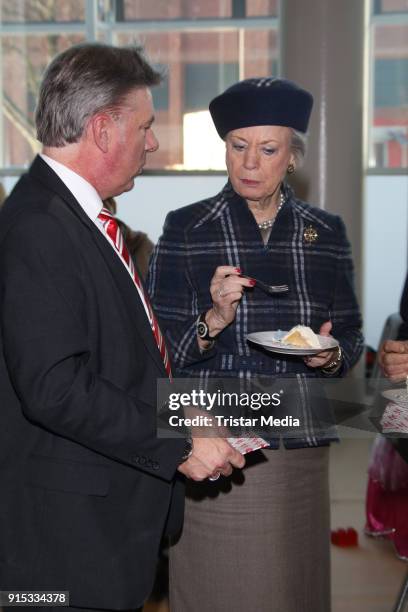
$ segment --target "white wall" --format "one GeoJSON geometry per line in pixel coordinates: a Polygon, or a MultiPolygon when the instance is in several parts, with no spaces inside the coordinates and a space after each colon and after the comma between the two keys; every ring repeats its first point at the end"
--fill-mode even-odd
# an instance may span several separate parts
{"type": "Polygon", "coordinates": [[[133,190],[117,198],[118,209],[117,216],[133,229],[145,231],[152,241],[156,243],[161,233],[166,214],[170,211],[192,203],[207,197],[216,195],[226,182],[226,176],[187,176],[142,176],[137,178],[133,190]]]}

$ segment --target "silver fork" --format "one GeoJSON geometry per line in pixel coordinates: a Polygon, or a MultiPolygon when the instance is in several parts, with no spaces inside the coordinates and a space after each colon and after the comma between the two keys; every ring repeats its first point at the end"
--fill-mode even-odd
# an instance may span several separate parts
{"type": "Polygon", "coordinates": [[[254,280],[256,283],[255,287],[257,287],[265,292],[269,294],[284,293],[289,291],[289,288],[287,284],[281,285],[269,285],[253,277],[241,274],[241,277],[254,280]]]}

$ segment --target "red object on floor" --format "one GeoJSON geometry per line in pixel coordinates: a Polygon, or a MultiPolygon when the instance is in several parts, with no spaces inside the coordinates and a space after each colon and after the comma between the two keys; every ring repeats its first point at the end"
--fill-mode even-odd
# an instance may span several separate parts
{"type": "Polygon", "coordinates": [[[331,540],[332,544],[341,547],[354,547],[358,546],[358,533],[354,528],[350,527],[346,529],[340,528],[331,532],[331,540]]]}

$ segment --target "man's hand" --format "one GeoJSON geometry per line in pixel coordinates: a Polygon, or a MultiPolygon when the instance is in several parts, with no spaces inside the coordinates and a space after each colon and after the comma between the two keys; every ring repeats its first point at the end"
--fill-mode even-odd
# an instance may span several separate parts
{"type": "Polygon", "coordinates": [[[388,340],[381,346],[379,354],[379,364],[385,376],[394,382],[405,380],[408,375],[408,341],[394,341],[388,340]]]}
{"type": "MultiPolygon", "coordinates": [[[[304,360],[307,366],[313,368],[323,368],[334,360],[336,356],[337,352],[337,348],[335,349],[323,351],[313,356],[306,357],[304,360]]],[[[329,321],[324,322],[319,331],[319,335],[325,336],[329,336],[332,328],[332,323],[329,321]]]]}
{"type": "Polygon", "coordinates": [[[242,468],[245,464],[245,460],[244,456],[232,447],[225,438],[211,437],[206,438],[198,437],[193,437],[193,452],[189,459],[179,466],[178,470],[188,478],[197,481],[201,481],[207,478],[220,474],[224,476],[228,476],[232,473],[233,467],[242,468]]]}

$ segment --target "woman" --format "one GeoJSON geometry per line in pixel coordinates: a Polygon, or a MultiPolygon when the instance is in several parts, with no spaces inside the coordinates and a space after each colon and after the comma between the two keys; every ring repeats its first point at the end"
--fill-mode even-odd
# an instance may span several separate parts
{"type": "MultiPolygon", "coordinates": [[[[206,379],[210,377],[235,377],[241,380],[261,375],[269,378],[296,375],[299,383],[310,375],[343,375],[357,360],[362,350],[361,322],[352,284],[352,265],[349,246],[341,218],[297,200],[285,180],[285,174],[293,172],[302,160],[305,147],[305,134],[312,106],[312,95],[287,80],[267,78],[241,81],[210,102],[210,112],[220,137],[225,140],[229,181],[219,195],[170,213],[151,263],[149,287],[157,312],[166,331],[178,375],[206,379]],[[303,360],[265,352],[246,342],[246,334],[262,330],[287,329],[302,323],[327,336],[331,331],[340,343],[340,350],[327,351],[303,360]],[[241,273],[269,284],[288,284],[290,292],[270,297],[257,289],[254,281],[242,277],[241,273]]],[[[278,436],[270,440],[271,450],[254,452],[247,459],[247,468],[229,478],[187,485],[185,525],[181,537],[170,553],[170,599],[173,612],[224,612],[228,607],[237,611],[326,612],[330,609],[329,554],[328,446],[334,435],[315,428],[307,406],[303,406],[304,433],[284,439],[281,448],[278,436]]]]}

